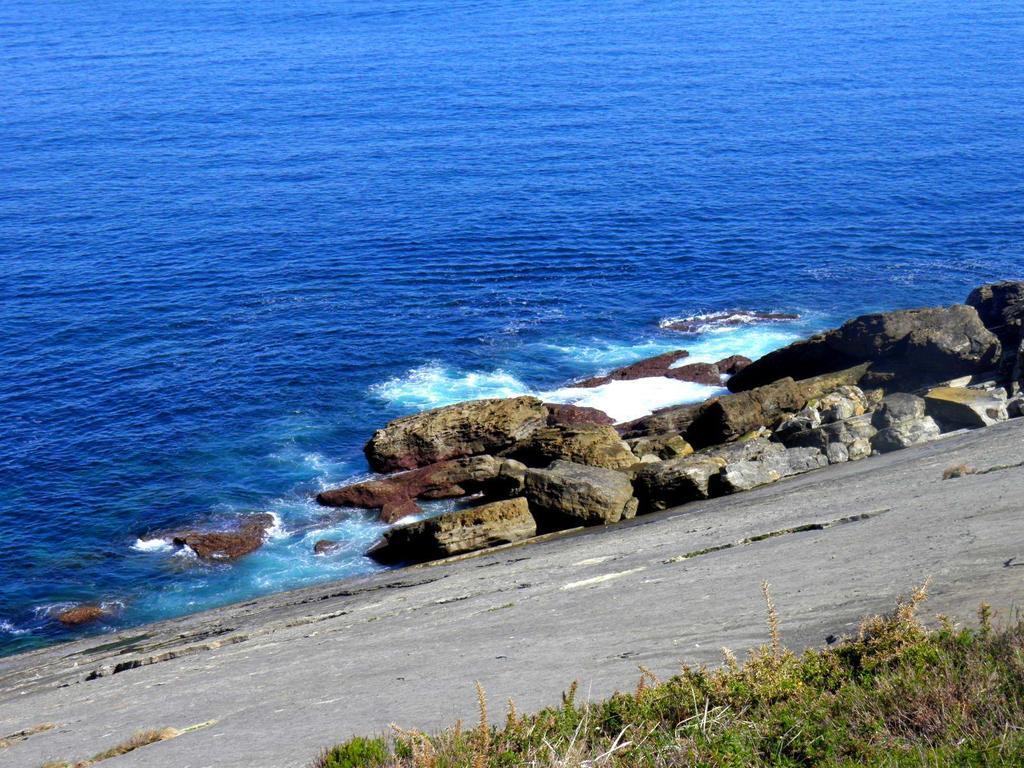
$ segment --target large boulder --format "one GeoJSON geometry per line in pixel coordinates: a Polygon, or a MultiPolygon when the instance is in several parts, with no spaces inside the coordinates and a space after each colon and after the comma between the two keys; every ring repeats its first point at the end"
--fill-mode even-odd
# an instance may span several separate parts
{"type": "Polygon", "coordinates": [[[999,358],[1000,342],[984,325],[973,306],[955,305],[950,307],[908,310],[865,315],[850,321],[838,328],[772,352],[751,364],[728,380],[728,387],[735,392],[746,391],[786,377],[807,378],[865,363],[871,363],[871,370],[864,380],[865,385],[885,387],[889,389],[913,389],[950,378],[982,372],[991,368],[999,358]]]}
{"type": "Polygon", "coordinates": [[[715,479],[714,486],[719,493],[728,494],[746,490],[772,483],[784,478],[803,473],[826,466],[829,462],[825,454],[815,448],[783,448],[772,443],[773,449],[765,451],[753,459],[737,461],[727,464],[715,479]]]}
{"type": "Polygon", "coordinates": [[[263,545],[267,538],[269,529],[276,523],[274,518],[271,514],[262,513],[249,516],[241,520],[237,526],[231,529],[211,531],[195,530],[182,531],[172,534],[170,538],[175,545],[189,547],[201,560],[220,561],[234,560],[257,550],[263,545]]]}
{"type": "Polygon", "coordinates": [[[626,469],[636,463],[637,458],[612,426],[592,424],[577,424],[539,428],[508,450],[507,455],[530,466],[543,467],[556,460],[561,459],[586,465],[611,469],[626,469]]]}
{"type": "Polygon", "coordinates": [[[535,536],[537,528],[526,498],[515,498],[486,504],[392,528],[385,533],[382,543],[370,550],[369,556],[381,563],[420,562],[447,557],[499,545],[520,542],[535,536]]]}
{"type": "Polygon", "coordinates": [[[989,426],[1009,418],[1007,410],[1007,399],[1005,391],[1001,389],[989,390],[972,389],[960,387],[939,387],[929,390],[924,397],[927,413],[940,424],[948,428],[976,428],[989,426]]]}
{"type": "Polygon", "coordinates": [[[941,431],[938,425],[931,416],[926,415],[926,405],[923,398],[904,393],[895,393],[884,398],[880,407],[872,416],[872,424],[878,431],[871,440],[873,450],[880,453],[890,452],[934,440],[940,436],[941,431]]]}
{"type": "Polygon", "coordinates": [[[540,528],[547,530],[554,530],[582,525],[612,524],[635,515],[636,507],[632,484],[626,475],[617,471],[559,460],[544,469],[528,469],[525,475],[524,492],[540,528]]]}
{"type": "Polygon", "coordinates": [[[375,433],[365,447],[365,453],[372,468],[380,473],[415,468],[451,459],[501,451],[548,421],[548,412],[540,399],[524,396],[513,398],[470,401],[427,411],[397,419],[375,433]]]}

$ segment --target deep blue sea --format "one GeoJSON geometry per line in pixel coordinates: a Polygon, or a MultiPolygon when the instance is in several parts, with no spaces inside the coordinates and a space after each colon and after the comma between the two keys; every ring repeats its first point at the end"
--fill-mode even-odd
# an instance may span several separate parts
{"type": "Polygon", "coordinates": [[[774,2],[355,0],[346,3],[104,0],[0,2],[0,623],[0,655],[73,636],[53,620],[54,611],[80,601],[104,601],[118,616],[89,633],[174,616],[278,590],[371,572],[363,553],[382,529],[366,512],[329,520],[310,494],[367,472],[360,447],[376,426],[412,410],[474,397],[557,390],[573,378],[684,346],[698,359],[764,351],[863,311],[961,301],[976,283],[1024,274],[1024,6],[1019,2],[774,2]],[[263,550],[233,565],[202,565],[161,545],[154,533],[192,525],[215,525],[248,511],[272,511],[280,521],[263,550]],[[799,311],[801,321],[683,337],[659,328],[663,319],[726,308],[799,311]],[[311,544],[323,536],[346,541],[342,555],[313,558],[311,544]]]}

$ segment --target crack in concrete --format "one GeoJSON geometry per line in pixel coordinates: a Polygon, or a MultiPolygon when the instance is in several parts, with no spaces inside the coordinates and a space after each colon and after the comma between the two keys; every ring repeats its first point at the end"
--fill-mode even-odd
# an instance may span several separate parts
{"type": "Polygon", "coordinates": [[[737,541],[713,546],[679,555],[663,560],[662,564],[674,564],[717,552],[744,546],[782,536],[810,531],[818,531],[850,523],[871,519],[890,511],[890,508],[884,508],[872,512],[844,517],[828,521],[805,524],[754,535],[737,541]]]}

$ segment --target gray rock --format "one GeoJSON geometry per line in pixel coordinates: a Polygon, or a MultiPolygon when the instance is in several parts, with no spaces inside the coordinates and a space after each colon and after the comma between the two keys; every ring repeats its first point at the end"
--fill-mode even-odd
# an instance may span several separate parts
{"type": "Polygon", "coordinates": [[[920,420],[926,415],[926,405],[924,399],[911,394],[901,393],[895,393],[885,397],[880,407],[873,415],[872,424],[878,429],[885,429],[901,422],[920,420]]]}
{"type": "Polygon", "coordinates": [[[484,504],[479,506],[392,528],[385,533],[383,542],[368,553],[370,557],[382,563],[419,562],[442,558],[499,545],[518,542],[535,536],[537,527],[525,498],[517,498],[484,504]]]}
{"type": "Polygon", "coordinates": [[[781,479],[827,466],[828,460],[822,452],[814,448],[799,448],[781,449],[776,445],[774,449],[763,452],[754,459],[737,461],[726,465],[712,482],[712,488],[722,494],[735,493],[775,482],[781,479]]]}
{"type": "Polygon", "coordinates": [[[775,430],[775,434],[781,442],[786,443],[787,439],[800,433],[821,426],[822,418],[818,410],[812,407],[806,407],[793,415],[783,420],[775,430]]]}
{"type": "Polygon", "coordinates": [[[829,464],[836,464],[846,462],[850,460],[850,455],[849,448],[845,444],[836,442],[828,445],[826,451],[826,456],[829,464]]]}
{"type": "Polygon", "coordinates": [[[870,439],[858,438],[846,446],[848,451],[848,457],[850,461],[856,461],[870,456],[872,452],[872,448],[870,439]]]}
{"type": "Polygon", "coordinates": [[[627,475],[617,471],[559,460],[546,469],[528,469],[525,475],[524,492],[540,528],[548,531],[581,525],[597,525],[617,522],[630,513],[629,505],[633,497],[633,487],[627,475]]]}
{"type": "Polygon", "coordinates": [[[871,441],[872,448],[879,453],[890,452],[934,440],[940,436],[941,430],[932,417],[925,416],[918,419],[907,419],[880,430],[871,441]]]}
{"type": "Polygon", "coordinates": [[[989,426],[1008,419],[1006,392],[1001,389],[986,390],[950,387],[939,387],[928,391],[924,398],[928,414],[941,424],[949,428],[977,428],[989,426]]]}
{"type": "Polygon", "coordinates": [[[637,470],[634,480],[634,486],[641,509],[645,511],[665,509],[692,501],[709,498],[710,494],[709,484],[712,477],[716,476],[727,463],[721,457],[698,454],[682,458],[644,465],[637,470]]]}
{"type": "Polygon", "coordinates": [[[1007,402],[1007,412],[1009,418],[1018,418],[1024,416],[1024,395],[1018,395],[1007,402]]]}
{"type": "Polygon", "coordinates": [[[868,404],[864,392],[857,386],[844,386],[820,399],[816,404],[822,423],[831,423],[845,420],[862,415],[866,412],[868,404]]]}

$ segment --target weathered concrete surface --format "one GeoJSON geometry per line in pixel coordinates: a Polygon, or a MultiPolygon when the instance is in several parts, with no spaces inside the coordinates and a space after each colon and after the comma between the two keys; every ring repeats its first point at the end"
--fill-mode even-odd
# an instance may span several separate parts
{"type": "Polygon", "coordinates": [[[821,645],[829,635],[852,632],[859,616],[888,609],[897,597],[930,576],[934,580],[927,611],[969,620],[983,598],[1006,613],[1024,598],[1024,467],[1014,466],[943,482],[942,470],[962,462],[981,469],[1024,461],[1024,419],[863,461],[842,464],[743,494],[692,504],[625,523],[452,562],[274,596],[182,619],[0,660],[0,737],[48,721],[59,725],[0,751],[0,764],[36,768],[47,759],[86,757],[144,728],[189,725],[215,719],[216,724],[103,763],[111,768],[148,767],[286,768],[305,765],[320,745],[395,723],[427,729],[474,715],[473,680],[480,680],[495,703],[512,695],[521,710],[551,702],[574,675],[594,697],[635,685],[638,663],[670,675],[681,662],[716,662],[722,645],[741,651],[767,639],[758,581],[771,580],[785,639],[792,646],[821,645]],[[816,523],[833,525],[744,543],[745,539],[816,523]],[[117,665],[137,662],[147,665],[109,674],[117,665]],[[730,547],[703,555],[684,555],[724,544],[730,547]]]}

